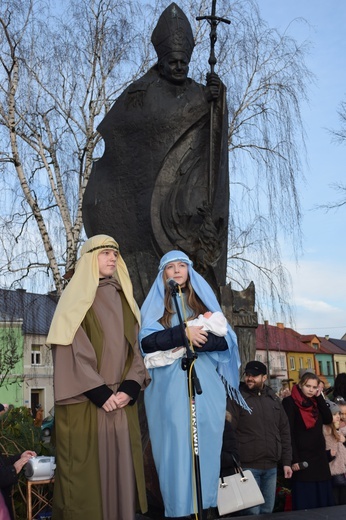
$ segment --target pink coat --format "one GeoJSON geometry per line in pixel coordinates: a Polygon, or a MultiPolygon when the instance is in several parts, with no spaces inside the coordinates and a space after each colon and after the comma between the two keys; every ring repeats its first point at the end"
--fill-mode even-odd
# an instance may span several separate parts
{"type": "Polygon", "coordinates": [[[332,476],[333,475],[338,475],[346,472],[346,448],[343,443],[345,442],[345,438],[343,434],[339,431],[340,440],[338,442],[332,433],[332,430],[330,426],[324,425],[323,430],[326,442],[326,449],[336,451],[336,455],[334,459],[329,463],[332,476]]]}

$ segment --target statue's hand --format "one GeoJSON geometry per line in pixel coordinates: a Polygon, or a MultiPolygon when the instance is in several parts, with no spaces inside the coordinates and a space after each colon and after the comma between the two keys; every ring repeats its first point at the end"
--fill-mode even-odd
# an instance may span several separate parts
{"type": "Polygon", "coordinates": [[[207,87],[207,91],[208,101],[211,101],[218,98],[220,94],[221,81],[219,77],[216,73],[208,73],[206,77],[207,87]]]}

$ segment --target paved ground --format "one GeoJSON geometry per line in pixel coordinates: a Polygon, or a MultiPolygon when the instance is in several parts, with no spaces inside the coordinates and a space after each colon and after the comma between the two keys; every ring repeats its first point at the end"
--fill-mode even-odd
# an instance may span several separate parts
{"type": "MultiPolygon", "coordinates": [[[[293,511],[281,512],[269,514],[257,515],[252,515],[250,520],[312,520],[310,519],[319,520],[346,520],[346,505],[332,507],[322,508],[309,510],[293,511]]],[[[146,520],[154,518],[157,520],[164,520],[164,516],[150,516],[136,515],[136,520],[146,520]]],[[[222,520],[245,520],[245,516],[230,516],[228,517],[222,517],[222,520]]]]}

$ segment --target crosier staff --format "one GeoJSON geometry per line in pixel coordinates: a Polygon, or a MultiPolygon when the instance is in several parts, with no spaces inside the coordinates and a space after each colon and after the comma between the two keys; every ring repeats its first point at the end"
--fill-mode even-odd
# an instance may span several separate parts
{"type": "MultiPolygon", "coordinates": [[[[205,20],[210,24],[210,54],[208,62],[210,66],[210,76],[212,77],[215,71],[215,66],[217,62],[215,54],[215,44],[217,40],[217,27],[220,22],[231,24],[230,20],[216,16],[216,0],[212,0],[212,4],[211,15],[196,17],[196,21],[205,20]]],[[[209,160],[208,183],[208,205],[210,205],[212,201],[212,188],[213,166],[213,132],[214,112],[215,98],[211,100],[210,107],[210,128],[209,151],[209,160]]]]}

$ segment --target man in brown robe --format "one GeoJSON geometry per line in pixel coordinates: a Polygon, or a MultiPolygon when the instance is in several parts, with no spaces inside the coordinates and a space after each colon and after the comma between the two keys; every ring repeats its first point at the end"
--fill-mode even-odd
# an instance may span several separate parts
{"type": "Polygon", "coordinates": [[[60,299],[47,340],[53,347],[56,441],[56,459],[57,464],[53,505],[53,520],[134,520],[136,509],[143,512],[147,509],[140,433],[136,401],[141,389],[145,388],[150,380],[137,345],[137,336],[139,321],[138,309],[132,295],[132,287],[125,264],[118,252],[118,245],[113,239],[105,235],[98,235],[88,240],[83,246],[81,258],[77,264],[75,273],[60,299]]]}

